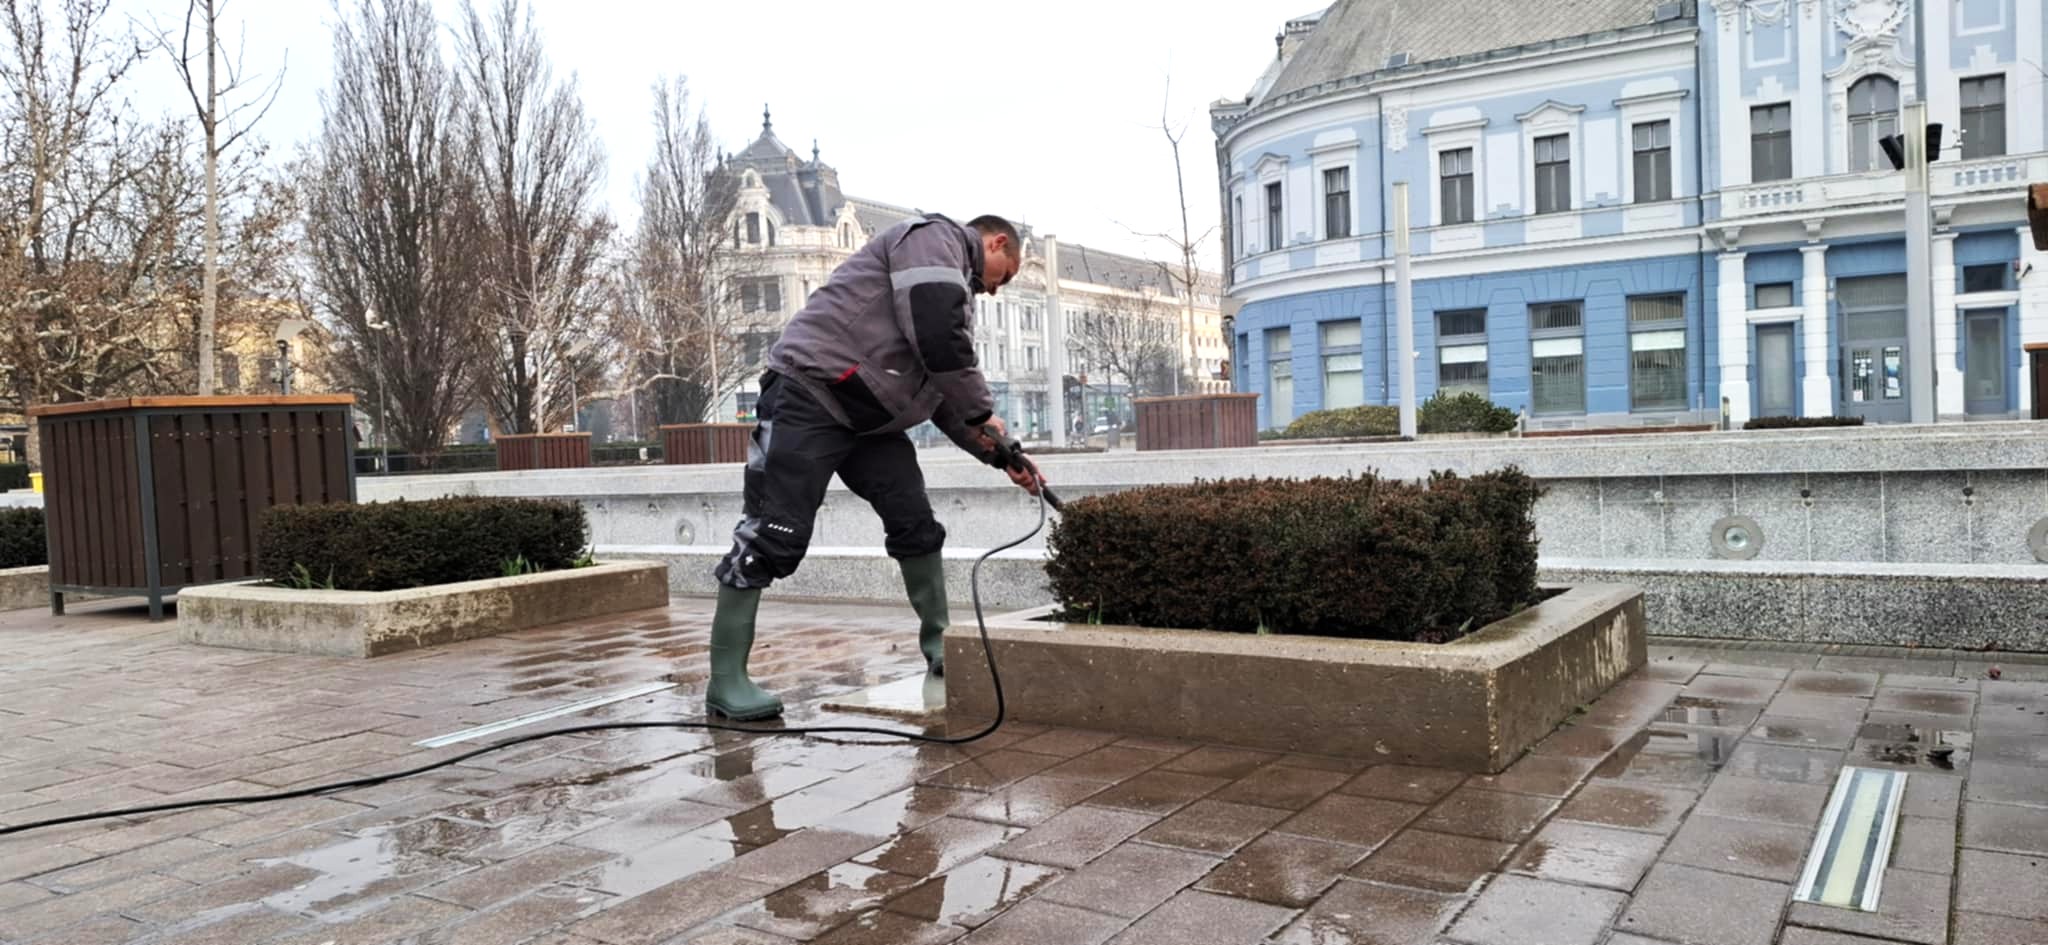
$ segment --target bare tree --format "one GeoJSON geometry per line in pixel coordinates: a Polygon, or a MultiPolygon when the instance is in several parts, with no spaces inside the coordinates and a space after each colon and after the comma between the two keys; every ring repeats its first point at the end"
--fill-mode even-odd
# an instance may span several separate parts
{"type": "Polygon", "coordinates": [[[307,182],[305,228],[315,305],[341,340],[330,362],[339,379],[355,391],[370,391],[383,381],[392,407],[391,429],[405,449],[422,458],[436,455],[471,400],[480,282],[476,253],[480,215],[455,126],[459,114],[458,85],[440,55],[438,29],[428,0],[360,0],[334,31],[334,81],[324,103],[321,128],[300,178],[307,182]]]}
{"type": "Polygon", "coordinates": [[[624,351],[631,376],[620,379],[628,391],[651,391],[655,418],[660,424],[708,421],[713,406],[738,386],[748,335],[768,328],[768,317],[745,311],[735,289],[750,263],[733,244],[730,223],[738,193],[737,180],[717,159],[715,140],[702,111],[693,111],[684,79],[659,82],[654,89],[655,148],[639,185],[640,222],[617,269],[614,334],[624,351]]]}
{"type": "Polygon", "coordinates": [[[515,433],[539,432],[574,414],[573,392],[590,392],[602,369],[588,330],[602,304],[604,250],[612,226],[600,207],[604,157],[572,78],[556,84],[530,10],[519,0],[497,0],[487,19],[465,0],[459,38],[464,107],[462,137],[484,224],[479,253],[483,260],[481,394],[504,431],[515,433]]]}
{"type": "Polygon", "coordinates": [[[221,252],[221,158],[242,139],[270,108],[282,87],[283,69],[252,99],[224,109],[224,103],[252,82],[239,51],[231,61],[222,62],[219,52],[219,22],[227,0],[188,0],[183,26],[174,40],[168,29],[156,29],[157,44],[169,55],[192,102],[202,132],[206,190],[203,279],[197,343],[197,394],[210,395],[216,382],[215,353],[218,344],[216,324],[219,295],[219,263],[221,252]],[[199,31],[203,52],[194,50],[194,30],[199,31]],[[203,78],[196,62],[203,59],[203,78]],[[255,113],[244,118],[252,107],[255,113]]]}
{"type": "Polygon", "coordinates": [[[1187,123],[1175,124],[1171,117],[1170,98],[1171,79],[1168,75],[1159,122],[1156,126],[1168,142],[1174,168],[1180,221],[1179,234],[1163,231],[1144,233],[1126,226],[1132,233],[1164,241],[1173,255],[1169,262],[1156,262],[1181,304],[1175,337],[1170,345],[1173,381],[1169,393],[1179,394],[1183,377],[1191,376],[1185,364],[1187,351],[1197,347],[1192,337],[1196,325],[1195,302],[1197,294],[1205,285],[1198,261],[1200,247],[1217,232],[1213,225],[1199,234],[1193,233],[1189,218],[1181,143],[1187,131],[1187,123]]]}
{"type": "Polygon", "coordinates": [[[1140,289],[1108,293],[1089,300],[1072,336],[1086,363],[1108,378],[1112,384],[1120,383],[1131,397],[1153,396],[1166,393],[1174,387],[1176,370],[1172,323],[1174,312],[1155,295],[1140,289]]]}

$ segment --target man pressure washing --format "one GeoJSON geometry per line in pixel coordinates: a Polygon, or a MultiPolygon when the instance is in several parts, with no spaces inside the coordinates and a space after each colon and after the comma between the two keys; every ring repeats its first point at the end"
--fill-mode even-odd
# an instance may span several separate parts
{"type": "Polygon", "coordinates": [[[997,216],[979,216],[964,226],[935,213],[888,228],[842,264],[791,320],[768,355],[744,477],[744,516],[735,528],[733,547],[714,569],[720,585],[712,632],[707,709],[735,721],[780,715],[782,702],[753,683],[746,672],[761,591],[797,569],[811,541],[814,518],[833,474],[877,511],[886,531],[886,552],[900,564],[909,599],[920,620],[920,646],[932,671],[943,673],[942,634],[950,622],[941,553],[946,533],[933,514],[909,429],[929,419],[962,449],[1006,471],[1014,483],[1037,495],[1042,480],[1028,461],[1010,452],[1004,422],[994,415],[993,398],[977,365],[973,335],[973,294],[993,295],[1019,271],[1023,249],[1014,226],[997,216]]]}

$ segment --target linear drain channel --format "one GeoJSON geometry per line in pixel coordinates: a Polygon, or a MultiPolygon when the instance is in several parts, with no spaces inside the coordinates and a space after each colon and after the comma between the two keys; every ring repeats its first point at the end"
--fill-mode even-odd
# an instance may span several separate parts
{"type": "Polygon", "coordinates": [[[506,731],[531,724],[674,688],[674,683],[664,682],[646,684],[606,695],[594,697],[552,709],[543,710],[415,742],[417,747],[436,748],[506,731]]]}
{"type": "Polygon", "coordinates": [[[1875,912],[1883,876],[1888,862],[1907,774],[1899,771],[1849,766],[1841,770],[1793,899],[1799,901],[1875,912]]]}

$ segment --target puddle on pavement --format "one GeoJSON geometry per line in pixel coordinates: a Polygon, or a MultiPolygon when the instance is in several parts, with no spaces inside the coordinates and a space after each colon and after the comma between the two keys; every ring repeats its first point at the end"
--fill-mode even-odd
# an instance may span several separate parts
{"type": "Polygon", "coordinates": [[[1862,726],[1856,751],[1863,759],[1878,763],[1901,766],[1926,766],[1941,770],[1953,770],[1968,759],[1973,738],[1968,731],[1944,730],[1908,724],[1873,724],[1862,726]]]}
{"type": "Polygon", "coordinates": [[[595,889],[622,897],[636,896],[719,865],[729,862],[754,847],[692,833],[680,836],[604,863],[569,880],[571,884],[595,889]]]}
{"type": "Polygon", "coordinates": [[[1665,784],[1699,785],[1726,764],[1736,747],[1738,736],[1709,731],[1689,730],[1663,730],[1651,728],[1641,731],[1617,748],[1592,774],[1597,778],[1609,778],[1665,784]]]}
{"type": "Polygon", "coordinates": [[[1064,875],[1058,870],[1030,864],[983,857],[934,878],[891,902],[890,910],[945,925],[978,926],[995,913],[1023,899],[1064,875]]]}
{"type": "Polygon", "coordinates": [[[313,915],[330,922],[350,919],[379,907],[383,900],[461,869],[455,860],[498,837],[494,829],[431,817],[290,856],[251,861],[259,866],[287,864],[315,871],[320,875],[295,887],[266,897],[262,902],[274,908],[298,914],[313,915]]]}
{"type": "Polygon", "coordinates": [[[1651,721],[1657,722],[1706,727],[1744,727],[1755,721],[1760,714],[1761,707],[1755,704],[1739,703],[1716,698],[1680,695],[1651,721]]]}
{"type": "Polygon", "coordinates": [[[738,925],[758,931],[799,940],[813,939],[841,923],[844,917],[877,907],[888,897],[917,884],[915,879],[848,862],[761,899],[758,911],[745,914],[736,921],[738,925]]]}
{"type": "Polygon", "coordinates": [[[1946,692],[1901,691],[1887,695],[1887,701],[1890,707],[1899,711],[1927,713],[1943,715],[1967,716],[1973,708],[1974,699],[1966,694],[1946,692]]]}

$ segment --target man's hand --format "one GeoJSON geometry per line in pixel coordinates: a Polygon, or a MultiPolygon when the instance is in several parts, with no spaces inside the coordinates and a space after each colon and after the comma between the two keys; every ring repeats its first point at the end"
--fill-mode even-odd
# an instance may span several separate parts
{"type": "MultiPolygon", "coordinates": [[[[1003,468],[1013,483],[1035,496],[1039,494],[1042,474],[1029,457],[1019,451],[1013,454],[1014,464],[1003,468]]],[[[992,456],[1002,452],[1009,440],[1006,428],[1001,418],[992,416],[977,431],[977,438],[982,447],[992,456]]]]}

